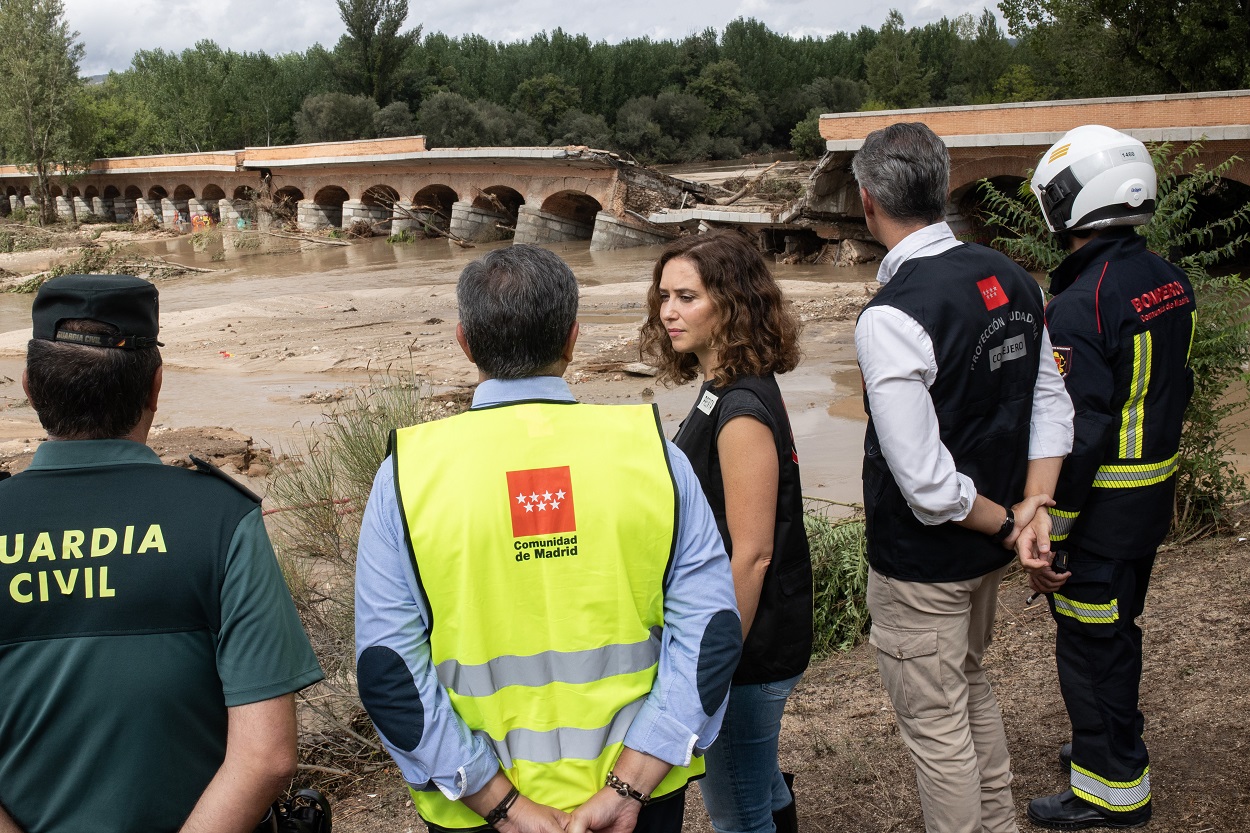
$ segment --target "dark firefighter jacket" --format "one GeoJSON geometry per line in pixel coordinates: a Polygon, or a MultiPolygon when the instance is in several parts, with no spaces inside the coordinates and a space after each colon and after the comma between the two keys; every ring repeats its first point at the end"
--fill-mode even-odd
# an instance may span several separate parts
{"type": "Polygon", "coordinates": [[[1051,276],[1052,299],[1045,312],[1057,363],[1075,407],[1074,448],[1064,463],[1054,499],[1052,539],[1056,549],[1081,549],[1111,558],[1134,558],[1153,553],[1166,534],[1172,514],[1177,456],[1184,413],[1194,387],[1189,361],[1196,318],[1194,293],[1184,272],[1146,249],[1145,240],[1131,228],[1109,230],[1066,258],[1051,276]]]}

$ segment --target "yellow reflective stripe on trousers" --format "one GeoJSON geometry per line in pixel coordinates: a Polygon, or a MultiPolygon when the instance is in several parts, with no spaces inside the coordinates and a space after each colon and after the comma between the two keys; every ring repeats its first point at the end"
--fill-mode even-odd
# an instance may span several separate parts
{"type": "Polygon", "coordinates": [[[1110,781],[1072,763],[1071,770],[1071,787],[1075,794],[1086,801],[1113,812],[1129,812],[1145,806],[1150,800],[1150,790],[1149,767],[1147,766],[1141,777],[1133,781],[1125,782],[1110,781]]]}
{"type": "Polygon", "coordinates": [[[613,744],[622,743],[634,719],[647,699],[643,697],[623,707],[607,725],[593,728],[558,727],[545,731],[517,728],[511,730],[501,739],[496,740],[480,729],[473,732],[491,747],[505,769],[512,769],[516,760],[523,760],[533,764],[550,764],[565,760],[594,760],[613,744]]]}
{"type": "Polygon", "coordinates": [[[1179,455],[1177,454],[1166,460],[1154,463],[1126,465],[1104,465],[1099,468],[1092,485],[1097,488],[1127,488],[1148,486],[1164,481],[1176,473],[1179,455]]]}
{"type": "Polygon", "coordinates": [[[489,697],[508,685],[539,687],[553,683],[583,684],[621,675],[644,671],[659,662],[661,628],[655,625],[648,640],[631,644],[615,644],[587,650],[564,652],[553,650],[530,656],[500,656],[480,664],[463,664],[454,659],[447,659],[436,666],[439,682],[453,693],[467,697],[489,697]]]}
{"type": "Polygon", "coordinates": [[[1052,508],[1048,510],[1051,520],[1050,540],[1055,541],[1065,541],[1069,536],[1079,515],[1079,511],[1065,511],[1052,508]]]}
{"type": "Polygon", "coordinates": [[[1118,599],[1114,599],[1108,604],[1094,604],[1076,601],[1056,592],[1053,595],[1056,612],[1062,615],[1070,617],[1087,624],[1110,624],[1118,621],[1118,599]]]}
{"type": "Polygon", "coordinates": [[[1145,414],[1144,403],[1149,385],[1151,371],[1152,339],[1150,331],[1145,331],[1133,337],[1133,368],[1128,398],[1123,408],[1119,438],[1119,458],[1124,459],[1137,459],[1142,456],[1143,442],[1143,426],[1145,414]]]}

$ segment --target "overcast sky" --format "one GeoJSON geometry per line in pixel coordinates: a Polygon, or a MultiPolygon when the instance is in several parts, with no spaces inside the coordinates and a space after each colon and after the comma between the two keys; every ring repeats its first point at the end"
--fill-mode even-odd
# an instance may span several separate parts
{"type": "MultiPolygon", "coordinates": [[[[711,26],[719,30],[736,17],[755,17],[775,31],[792,35],[824,35],[839,31],[853,31],[865,25],[879,29],[891,7],[899,9],[909,27],[964,13],[978,14],[995,3],[969,0],[900,0],[887,4],[826,0],[632,0],[624,5],[557,0],[459,0],[438,4],[410,0],[409,27],[422,25],[426,33],[440,31],[453,36],[475,32],[493,41],[510,42],[559,27],[570,33],[584,33],[594,41],[613,41],[646,35],[656,39],[677,39],[711,26]]],[[[136,50],[158,48],[178,52],[205,38],[216,41],[221,47],[239,51],[263,51],[273,54],[305,50],[316,42],[332,48],[344,30],[334,0],[202,0],[186,3],[163,0],[64,0],[66,15],[87,50],[81,69],[86,76],[127,68],[136,50]]]]}

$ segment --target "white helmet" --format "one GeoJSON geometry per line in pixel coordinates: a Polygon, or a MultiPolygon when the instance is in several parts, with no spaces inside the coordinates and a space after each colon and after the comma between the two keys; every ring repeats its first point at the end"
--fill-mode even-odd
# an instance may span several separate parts
{"type": "Polygon", "coordinates": [[[1031,187],[1041,206],[1048,228],[1053,232],[1103,228],[1110,226],[1146,224],[1153,215],[1157,190],[1156,174],[1150,155],[1141,141],[1111,128],[1099,125],[1085,125],[1069,131],[1044,154],[1032,178],[1031,187]]]}

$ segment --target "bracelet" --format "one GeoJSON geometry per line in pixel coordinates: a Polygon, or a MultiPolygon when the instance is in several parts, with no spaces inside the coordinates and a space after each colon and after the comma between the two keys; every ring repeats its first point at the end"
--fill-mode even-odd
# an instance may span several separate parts
{"type": "Polygon", "coordinates": [[[623,797],[631,798],[637,801],[645,808],[651,800],[651,796],[647,794],[642,793],[620,779],[614,772],[610,771],[605,781],[605,786],[613,790],[623,797]]]}
{"type": "Polygon", "coordinates": [[[483,818],[489,826],[493,827],[498,823],[508,818],[508,812],[520,795],[518,788],[513,785],[504,798],[483,818]]]}
{"type": "Polygon", "coordinates": [[[1006,516],[1001,528],[989,539],[994,543],[1002,543],[1014,531],[1015,525],[1015,518],[1013,509],[1009,507],[1006,510],[1006,516]]]}

